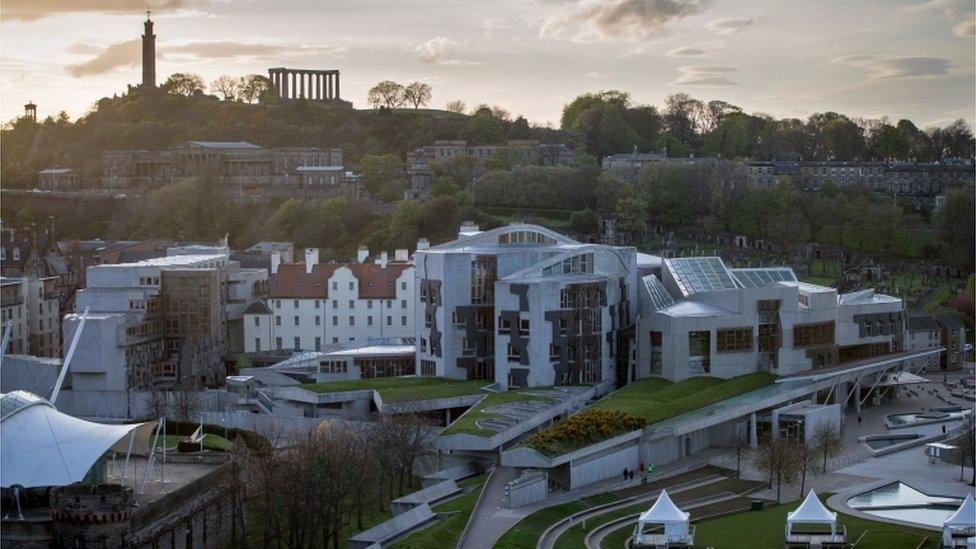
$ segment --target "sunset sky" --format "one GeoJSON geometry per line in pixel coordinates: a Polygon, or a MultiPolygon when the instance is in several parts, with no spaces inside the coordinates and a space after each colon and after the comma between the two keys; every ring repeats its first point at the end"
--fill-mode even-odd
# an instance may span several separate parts
{"type": "MultiPolygon", "coordinates": [[[[368,0],[328,1],[266,0],[154,0],[152,5],[157,37],[157,73],[160,81],[173,72],[194,72],[209,81],[222,74],[262,73],[276,66],[341,70],[343,97],[364,108],[367,89],[379,80],[426,81],[432,85],[434,108],[459,98],[471,106],[484,102],[500,105],[537,123],[557,125],[562,105],[583,92],[610,89],[628,90],[635,101],[660,105],[668,94],[681,91],[702,99],[724,99],[750,111],[802,118],[814,112],[832,110],[862,117],[910,118],[922,126],[976,118],[974,83],[974,18],[972,0],[894,0],[887,2],[820,0],[616,0],[602,2],[561,0],[484,1],[368,0]]],[[[22,114],[24,102],[34,100],[41,118],[66,110],[72,118],[84,115],[98,98],[123,93],[127,84],[140,81],[140,37],[146,1],[112,0],[3,0],[0,6],[0,116],[5,121],[22,114]]]]}

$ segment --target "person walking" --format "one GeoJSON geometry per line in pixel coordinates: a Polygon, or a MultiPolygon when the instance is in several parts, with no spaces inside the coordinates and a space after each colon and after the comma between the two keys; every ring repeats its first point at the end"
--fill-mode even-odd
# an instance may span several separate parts
{"type": "Polygon", "coordinates": [[[625,467],[623,470],[623,480],[625,480],[626,482],[628,475],[628,469],[625,467]]]}

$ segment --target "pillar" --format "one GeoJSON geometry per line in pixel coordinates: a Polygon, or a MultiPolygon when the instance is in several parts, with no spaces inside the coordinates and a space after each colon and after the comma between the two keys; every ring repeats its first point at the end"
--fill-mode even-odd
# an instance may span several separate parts
{"type": "Polygon", "coordinates": [[[281,73],[282,79],[282,86],[283,90],[281,98],[285,99],[289,99],[289,73],[284,71],[281,73]]]}
{"type": "Polygon", "coordinates": [[[749,444],[751,448],[756,448],[758,445],[757,426],[757,422],[756,413],[750,414],[749,431],[749,444]]]}
{"type": "Polygon", "coordinates": [[[338,98],[340,97],[339,90],[339,74],[337,71],[334,75],[335,81],[334,94],[334,98],[338,98]]]}
{"type": "Polygon", "coordinates": [[[859,377],[855,383],[855,394],[854,392],[855,400],[855,411],[859,416],[861,412],[861,378],[859,377]]]}
{"type": "Polygon", "coordinates": [[[317,78],[318,88],[318,99],[323,101],[324,97],[324,75],[318,74],[317,78]]]}

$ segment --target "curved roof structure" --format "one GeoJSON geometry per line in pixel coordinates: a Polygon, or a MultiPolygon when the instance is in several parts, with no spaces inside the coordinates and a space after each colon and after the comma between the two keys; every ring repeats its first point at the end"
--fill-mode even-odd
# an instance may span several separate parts
{"type": "Polygon", "coordinates": [[[0,395],[0,463],[0,487],[7,488],[17,485],[27,488],[33,487],[62,486],[81,481],[99,458],[114,447],[117,451],[126,452],[128,448],[128,434],[135,432],[133,452],[145,454],[149,452],[151,435],[156,423],[152,422],[121,425],[109,425],[86,421],[60,412],[48,401],[31,393],[19,390],[0,395]]]}

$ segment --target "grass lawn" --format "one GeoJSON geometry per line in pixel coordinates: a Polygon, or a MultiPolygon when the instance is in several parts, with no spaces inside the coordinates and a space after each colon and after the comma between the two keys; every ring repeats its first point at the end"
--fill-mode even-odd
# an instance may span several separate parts
{"type": "MultiPolygon", "coordinates": [[[[700,469],[691,471],[668,478],[629,488],[616,492],[595,495],[584,499],[542,509],[528,516],[505,533],[495,544],[495,549],[533,549],[545,529],[560,520],[574,513],[636,495],[669,487],[715,474],[723,470],[710,466],[700,469]]],[[[581,547],[580,543],[572,547],[581,547]]],[[[592,529],[589,522],[588,529],[592,529]]],[[[562,535],[557,542],[562,540],[562,535]]]]}
{"type": "MultiPolygon", "coordinates": [[[[203,444],[205,450],[208,449],[229,452],[233,443],[221,436],[208,433],[204,435],[203,444]]],[[[175,451],[178,443],[189,438],[187,436],[177,435],[166,435],[161,437],[156,443],[156,448],[166,447],[166,449],[175,451]]]]}
{"type": "Polygon", "coordinates": [[[515,220],[536,223],[552,229],[560,229],[569,226],[569,222],[571,211],[541,209],[537,210],[521,208],[497,207],[485,207],[484,210],[491,215],[500,219],[504,223],[508,224],[515,220]]]}
{"type": "MultiPolygon", "coordinates": [[[[708,405],[766,386],[773,382],[775,376],[765,373],[754,373],[730,379],[707,377],[692,378],[676,383],[659,378],[647,378],[636,381],[616,391],[588,408],[592,410],[618,411],[646,419],[649,425],[696,410],[708,405]]],[[[558,442],[548,442],[541,446],[534,446],[530,438],[525,444],[547,455],[560,455],[597,442],[593,440],[565,440],[558,442]]],[[[616,432],[608,434],[603,439],[624,433],[616,432]]],[[[558,424],[548,429],[557,428],[558,424]]]]}
{"type": "Polygon", "coordinates": [[[433,507],[434,513],[453,513],[449,516],[411,535],[391,547],[398,549],[406,549],[437,548],[445,549],[455,547],[481,493],[482,488],[488,477],[487,473],[458,483],[461,486],[477,485],[478,489],[433,507]]]}
{"type": "Polygon", "coordinates": [[[651,424],[696,410],[708,405],[769,385],[774,379],[774,375],[763,373],[754,373],[730,379],[707,377],[692,378],[673,384],[666,380],[658,378],[648,378],[636,381],[615,392],[592,406],[596,409],[617,410],[645,418],[651,424]]]}
{"type": "Polygon", "coordinates": [[[517,402],[540,401],[548,401],[550,400],[530,393],[535,392],[546,387],[537,387],[539,388],[513,390],[500,393],[491,393],[477,405],[469,410],[443,431],[442,435],[465,433],[486,437],[493,436],[494,432],[478,428],[476,424],[477,421],[502,416],[489,412],[484,412],[485,408],[517,402]]]}
{"type": "Polygon", "coordinates": [[[937,314],[942,312],[942,303],[949,300],[952,296],[951,290],[948,285],[943,285],[936,294],[934,294],[931,300],[923,306],[924,312],[931,314],[937,314]]]}
{"type": "MultiPolygon", "coordinates": [[[[786,514],[800,505],[798,501],[787,504],[772,507],[756,512],[744,512],[703,521],[696,525],[696,546],[706,547],[711,546],[732,549],[752,549],[756,547],[782,547],[784,543],[786,514]]],[[[857,545],[857,549],[914,549],[927,536],[927,543],[921,547],[938,547],[941,539],[940,533],[875,521],[865,520],[838,513],[838,523],[846,525],[849,542],[856,541],[863,532],[868,531],[857,545]]],[[[828,495],[824,494],[820,497],[825,500],[828,495]]]]}
{"type": "Polygon", "coordinates": [[[360,379],[300,385],[302,388],[318,393],[341,392],[372,389],[378,391],[383,401],[387,403],[431,399],[445,398],[478,394],[481,388],[491,383],[489,381],[479,380],[467,381],[438,378],[410,376],[406,377],[396,377],[360,379]]]}

